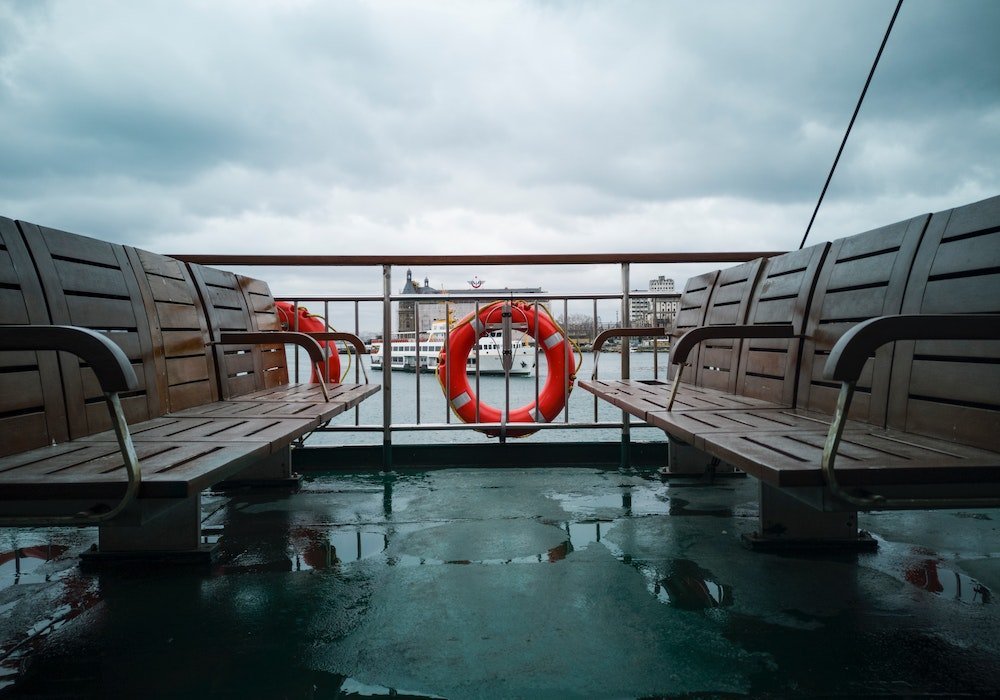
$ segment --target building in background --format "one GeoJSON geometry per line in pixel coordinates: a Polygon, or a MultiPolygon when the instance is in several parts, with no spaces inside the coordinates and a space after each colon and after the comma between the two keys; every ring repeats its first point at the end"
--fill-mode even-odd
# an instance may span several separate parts
{"type": "Polygon", "coordinates": [[[648,290],[634,290],[630,292],[629,307],[630,325],[634,327],[645,327],[660,326],[672,328],[679,311],[680,293],[675,292],[675,284],[674,280],[661,275],[654,279],[649,280],[648,290]],[[652,292],[657,296],[642,296],[652,292]]]}
{"type": "MultiPolygon", "coordinates": [[[[438,289],[431,287],[426,276],[422,284],[413,281],[412,270],[408,269],[402,294],[411,295],[427,295],[427,300],[408,300],[399,302],[397,320],[398,333],[415,332],[419,321],[419,329],[424,332],[430,329],[433,321],[446,319],[446,304],[453,320],[457,321],[476,310],[476,299],[462,298],[471,295],[478,297],[493,296],[497,299],[517,299],[520,295],[545,293],[540,287],[530,288],[485,288],[477,278],[470,282],[470,288],[456,290],[438,289]]],[[[484,306],[493,299],[480,300],[480,305],[484,306]]]]}

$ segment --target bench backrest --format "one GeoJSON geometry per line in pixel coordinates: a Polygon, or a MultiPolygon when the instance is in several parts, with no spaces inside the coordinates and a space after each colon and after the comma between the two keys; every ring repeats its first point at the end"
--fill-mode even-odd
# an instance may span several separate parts
{"type": "MultiPolygon", "coordinates": [[[[858,323],[879,316],[900,313],[904,289],[916,252],[930,215],[921,216],[834,241],[823,265],[809,309],[798,386],[797,407],[828,413],[833,413],[840,385],[824,381],[822,374],[829,351],[845,332],[858,323]]],[[[884,425],[892,352],[892,347],[884,347],[868,361],[857,387],[851,409],[851,417],[877,425],[884,425]]]]}
{"type": "Polygon", "coordinates": [[[175,259],[136,248],[125,248],[138,281],[147,316],[152,319],[155,360],[160,371],[158,375],[159,389],[169,411],[176,411],[213,402],[219,399],[218,379],[213,355],[209,345],[209,335],[206,318],[193,280],[185,264],[175,259]]]}
{"type": "Polygon", "coordinates": [[[745,339],[740,346],[739,368],[735,390],[739,395],[793,405],[800,358],[801,336],[805,328],[810,303],[819,271],[829,248],[829,243],[822,243],[801,250],[793,251],[767,259],[763,263],[758,282],[753,291],[745,323],[751,325],[791,325],[796,337],[788,339],[745,339]]]}
{"type": "MultiPolygon", "coordinates": [[[[165,406],[159,393],[151,330],[135,277],[123,246],[24,222],[17,222],[36,268],[52,324],[82,327],[101,332],[120,347],[129,359],[139,380],[140,389],[120,397],[128,422],[145,420],[163,414],[165,406]]],[[[59,352],[59,367],[70,437],[77,438],[110,429],[111,423],[101,389],[92,370],[71,354],[59,352]]]]}
{"type": "MultiPolygon", "coordinates": [[[[895,343],[887,427],[1000,451],[1000,341],[908,341],[895,343]]],[[[914,314],[975,313],[1000,314],[1000,196],[933,215],[917,254],[902,303],[902,313],[914,314]]]]}
{"type": "MultiPolygon", "coordinates": [[[[236,331],[281,330],[277,317],[271,310],[272,321],[267,320],[267,308],[274,303],[266,284],[229,272],[191,263],[188,267],[195,283],[207,317],[210,336],[213,341],[218,341],[220,332],[236,331]]],[[[287,383],[288,376],[284,345],[213,345],[217,365],[220,369],[220,396],[227,399],[287,383]]]]}
{"type": "MultiPolygon", "coordinates": [[[[678,303],[679,307],[671,336],[672,342],[676,342],[684,333],[694,328],[703,326],[709,300],[719,274],[718,269],[689,279],[678,303]]],[[[677,366],[668,363],[668,376],[672,379],[677,366]]],[[[687,381],[692,381],[691,376],[686,376],[687,381]]],[[[697,354],[692,359],[697,359],[697,354]]]]}
{"type": "MultiPolygon", "coordinates": [[[[753,292],[757,283],[764,259],[757,259],[725,269],[720,270],[706,307],[703,326],[731,326],[745,323],[753,292]]],[[[695,385],[732,392],[736,389],[737,371],[741,342],[730,339],[718,339],[700,344],[697,354],[690,360],[694,371],[684,375],[689,377],[693,375],[695,385]]]]}
{"type": "MultiPolygon", "coordinates": [[[[0,457],[68,439],[68,429],[56,352],[0,352],[0,436],[0,457]]],[[[31,259],[15,222],[6,218],[0,218],[0,325],[50,324],[44,297],[31,259]]]]}

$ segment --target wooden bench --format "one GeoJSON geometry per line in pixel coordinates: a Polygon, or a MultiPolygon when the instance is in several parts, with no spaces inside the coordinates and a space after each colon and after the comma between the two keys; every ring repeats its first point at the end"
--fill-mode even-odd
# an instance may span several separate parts
{"type": "Polygon", "coordinates": [[[792,293],[768,284],[767,268],[791,270],[798,251],[770,259],[753,291],[746,325],[725,329],[701,327],[675,341],[670,362],[707,364],[695,348],[720,334],[737,338],[741,344],[736,380],[731,391],[710,390],[709,402],[683,402],[693,391],[682,381],[671,406],[671,386],[664,384],[580,382],[586,388],[711,457],[735,465],[761,481],[761,528],[754,540],[759,545],[858,542],[854,513],[859,509],[955,507],[994,504],[1000,496],[1000,376],[998,372],[1000,313],[1000,197],[956,209],[917,218],[819,246],[823,260],[810,284],[805,273],[790,313],[758,313],[770,302],[792,302],[792,293]],[[789,338],[754,339],[759,329],[788,326],[789,338]],[[753,406],[725,405],[726,401],[753,400],[753,406]]]}
{"type": "Polygon", "coordinates": [[[66,524],[99,526],[99,555],[105,558],[148,557],[205,560],[212,552],[200,543],[200,491],[235,477],[278,484],[291,482],[290,447],[321,425],[379,389],[374,385],[307,385],[289,382],[284,343],[294,343],[307,349],[313,362],[325,361],[318,343],[304,334],[281,332],[266,284],[140,250],[22,222],[0,219],[0,474],[0,525],[66,524]]]}

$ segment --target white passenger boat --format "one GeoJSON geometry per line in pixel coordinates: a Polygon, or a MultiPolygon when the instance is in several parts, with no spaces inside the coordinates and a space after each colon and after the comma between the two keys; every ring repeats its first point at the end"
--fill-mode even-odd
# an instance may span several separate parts
{"type": "MultiPolygon", "coordinates": [[[[391,340],[391,370],[415,372],[419,362],[420,372],[433,372],[437,370],[439,355],[446,343],[447,334],[444,321],[435,321],[429,333],[423,334],[419,344],[419,361],[418,357],[416,335],[412,333],[400,333],[391,340]]],[[[488,332],[478,340],[478,366],[480,375],[504,375],[502,362],[503,340],[501,329],[488,332]]],[[[525,342],[523,330],[516,330],[516,324],[511,340],[512,362],[510,374],[514,376],[531,376],[535,363],[535,351],[533,346],[525,342]]],[[[383,370],[383,341],[376,340],[371,343],[370,363],[373,370],[383,370]]],[[[476,374],[477,354],[475,350],[469,355],[466,365],[468,374],[476,374]]]]}

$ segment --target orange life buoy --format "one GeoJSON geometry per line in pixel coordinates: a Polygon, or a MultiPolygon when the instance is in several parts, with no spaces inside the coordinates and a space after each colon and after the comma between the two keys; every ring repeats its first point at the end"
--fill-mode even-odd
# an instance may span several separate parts
{"type": "MultiPolygon", "coordinates": [[[[533,304],[520,301],[509,302],[497,301],[464,318],[450,333],[448,345],[439,353],[437,375],[452,410],[465,422],[477,422],[477,402],[478,406],[478,422],[501,423],[502,413],[499,409],[477,400],[469,381],[466,369],[469,356],[481,336],[500,327],[504,305],[510,304],[513,323],[527,326],[526,332],[537,340],[544,352],[548,369],[545,383],[539,394],[537,407],[534,401],[510,411],[506,423],[544,423],[555,419],[565,406],[566,398],[574,385],[576,369],[575,356],[563,331],[543,308],[539,307],[537,315],[533,304]]],[[[509,437],[519,437],[533,434],[538,429],[516,429],[506,431],[509,437]]],[[[494,428],[481,431],[494,438],[500,432],[494,428]]]]}
{"type": "MultiPolygon", "coordinates": [[[[308,309],[302,306],[295,307],[291,302],[280,301],[276,303],[277,313],[283,327],[289,330],[295,330],[306,333],[322,333],[328,330],[326,321],[320,316],[309,313],[308,309]]],[[[341,368],[338,349],[335,342],[329,341],[318,341],[321,347],[328,348],[327,372],[328,382],[339,382],[341,378],[341,368]]],[[[318,374],[316,366],[312,365],[310,383],[319,383],[321,379],[318,374]]]]}

